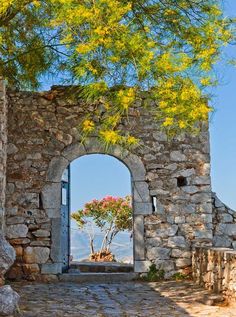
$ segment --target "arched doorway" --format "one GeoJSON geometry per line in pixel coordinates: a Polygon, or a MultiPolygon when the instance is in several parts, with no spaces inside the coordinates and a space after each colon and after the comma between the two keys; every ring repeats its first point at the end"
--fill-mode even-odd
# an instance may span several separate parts
{"type": "MultiPolygon", "coordinates": [[[[119,160],[110,155],[100,154],[89,154],[81,157],[73,161],[70,165],[70,196],[69,203],[71,215],[78,215],[78,210],[82,210],[86,203],[101,202],[106,205],[107,203],[111,205],[116,204],[123,199],[121,206],[125,204],[127,196],[131,197],[131,176],[127,167],[119,160]]],[[[112,241],[109,245],[109,253],[105,258],[98,260],[106,262],[113,260],[119,263],[132,265],[133,261],[133,249],[132,230],[123,230],[117,233],[116,228],[110,217],[112,213],[109,213],[108,222],[110,218],[110,226],[103,221],[99,222],[100,226],[95,225],[94,218],[84,217],[86,223],[82,227],[78,225],[76,221],[70,216],[70,246],[71,262],[73,266],[77,265],[90,267],[91,262],[95,262],[91,257],[91,253],[97,254],[101,249],[103,244],[110,239],[112,241]],[[107,239],[103,239],[107,236],[107,239]]],[[[123,217],[126,216],[127,223],[123,223],[124,227],[129,225],[132,220],[132,214],[129,218],[126,213],[127,209],[124,209],[123,217]]],[[[90,269],[97,267],[94,264],[90,269]]],[[[122,213],[122,207],[118,210],[122,213]]],[[[103,264],[108,266],[108,263],[103,264]]]]}
{"type": "Polygon", "coordinates": [[[137,271],[143,271],[142,264],[146,259],[146,255],[144,239],[144,215],[152,214],[153,208],[149,191],[148,184],[146,181],[146,172],[142,160],[134,154],[117,146],[114,147],[106,152],[104,150],[97,138],[89,138],[83,146],[81,143],[76,143],[69,146],[63,151],[61,156],[57,156],[52,159],[47,174],[47,183],[42,192],[43,205],[47,209],[47,214],[51,216],[52,223],[51,238],[51,246],[50,257],[56,267],[57,264],[59,274],[61,272],[63,264],[62,245],[64,240],[61,233],[62,228],[61,205],[62,196],[61,193],[61,181],[63,173],[72,161],[82,156],[89,154],[107,154],[112,156],[123,162],[130,171],[132,192],[133,210],[133,228],[134,270],[137,271]]]}

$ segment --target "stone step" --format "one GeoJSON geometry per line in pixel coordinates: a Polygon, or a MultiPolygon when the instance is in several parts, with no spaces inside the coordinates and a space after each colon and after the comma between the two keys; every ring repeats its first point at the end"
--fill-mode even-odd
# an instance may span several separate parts
{"type": "Polygon", "coordinates": [[[103,284],[112,283],[126,282],[131,281],[135,279],[139,276],[137,273],[66,273],[59,275],[59,279],[61,282],[65,282],[86,283],[99,283],[103,284]]]}
{"type": "Polygon", "coordinates": [[[120,273],[125,272],[123,273],[133,272],[133,266],[132,264],[128,264],[115,262],[72,262],[70,265],[69,273],[77,273],[82,272],[87,273],[85,272],[98,273],[120,273]]]}

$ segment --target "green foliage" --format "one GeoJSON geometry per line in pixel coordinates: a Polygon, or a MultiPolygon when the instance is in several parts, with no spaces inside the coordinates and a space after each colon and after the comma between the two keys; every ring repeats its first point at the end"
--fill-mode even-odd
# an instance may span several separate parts
{"type": "Polygon", "coordinates": [[[149,268],[149,270],[146,276],[144,277],[143,278],[144,281],[151,282],[156,282],[164,279],[165,272],[163,271],[165,270],[159,269],[161,270],[157,269],[157,268],[155,264],[152,264],[149,268]]]}
{"type": "Polygon", "coordinates": [[[189,276],[181,273],[179,272],[178,272],[172,275],[172,277],[173,279],[178,281],[179,280],[184,280],[189,278],[189,276]]]}
{"type": "Polygon", "coordinates": [[[43,1],[17,0],[0,0],[0,75],[8,79],[11,84],[37,87],[43,74],[51,74],[62,80],[67,79],[69,83],[81,84],[83,88],[83,95],[90,101],[104,104],[105,114],[96,122],[86,116],[79,127],[85,136],[96,132],[105,143],[109,145],[125,143],[132,146],[138,143],[134,136],[119,130],[120,121],[126,116],[136,99],[141,99],[141,91],[147,91],[156,104],[151,102],[151,111],[170,136],[183,131],[197,131],[196,126],[199,122],[206,121],[211,110],[208,104],[210,97],[207,92],[207,88],[217,83],[212,71],[221,57],[221,48],[235,39],[235,21],[223,16],[220,0],[207,0],[203,1],[189,0],[80,0],[47,0],[43,1]]]}

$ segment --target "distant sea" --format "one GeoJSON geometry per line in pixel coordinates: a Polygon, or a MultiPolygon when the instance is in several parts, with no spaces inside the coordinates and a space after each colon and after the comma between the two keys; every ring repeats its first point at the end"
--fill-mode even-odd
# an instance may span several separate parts
{"type": "MultiPolygon", "coordinates": [[[[115,257],[117,261],[122,262],[129,263],[133,263],[133,240],[130,236],[130,232],[123,231],[117,234],[115,238],[112,243],[111,250],[115,257]]],[[[71,230],[71,253],[74,261],[80,261],[88,259],[90,254],[89,239],[87,234],[79,229],[76,225],[72,223],[71,230]]],[[[97,229],[95,231],[95,240],[94,238],[95,251],[99,250],[103,238],[103,234],[97,229]]]]}

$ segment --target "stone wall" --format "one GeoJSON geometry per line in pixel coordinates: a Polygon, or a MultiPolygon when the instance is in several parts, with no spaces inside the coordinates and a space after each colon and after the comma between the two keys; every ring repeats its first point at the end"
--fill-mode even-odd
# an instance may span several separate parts
{"type": "Polygon", "coordinates": [[[0,77],[0,232],[3,228],[4,223],[5,205],[5,201],[6,181],[6,169],[7,147],[7,103],[5,93],[5,85],[2,79],[0,77]]]}
{"type": "Polygon", "coordinates": [[[197,247],[193,254],[193,277],[196,282],[200,285],[216,293],[223,294],[224,298],[228,300],[236,300],[236,251],[228,249],[220,248],[205,248],[197,247]]]}
{"type": "MultiPolygon", "coordinates": [[[[5,215],[5,205],[6,183],[6,170],[7,148],[7,104],[5,86],[4,82],[0,79],[0,286],[4,284],[4,276],[8,269],[14,262],[15,258],[15,254],[14,250],[5,239],[4,235],[5,215]]],[[[2,291],[2,288],[0,287],[0,292],[2,291]]]]}
{"type": "Polygon", "coordinates": [[[218,197],[213,192],[212,197],[212,203],[213,211],[212,209],[213,227],[213,246],[218,247],[224,247],[229,248],[236,249],[236,211],[233,210],[220,201],[218,197]]]}
{"type": "MultiPolygon", "coordinates": [[[[51,91],[35,93],[30,92],[8,91],[9,109],[9,130],[7,188],[7,237],[16,250],[17,260],[8,277],[15,278],[37,278],[41,274],[60,273],[60,258],[55,257],[55,250],[60,248],[60,238],[58,228],[60,228],[60,211],[57,203],[60,199],[60,179],[61,175],[58,171],[58,164],[64,166],[79,156],[94,153],[104,153],[104,149],[97,144],[96,136],[82,147],[81,140],[77,127],[84,114],[93,113],[96,121],[98,113],[102,113],[102,105],[86,104],[80,97],[63,87],[54,87],[51,91]]],[[[131,174],[135,174],[135,184],[133,188],[135,233],[135,272],[146,272],[151,263],[156,263],[159,268],[164,268],[168,277],[176,271],[187,272],[191,264],[191,254],[192,246],[212,245],[212,210],[211,199],[209,141],[208,126],[203,126],[200,136],[184,135],[169,141],[151,115],[146,109],[139,107],[144,98],[130,110],[129,120],[124,118],[120,128],[131,132],[140,139],[140,146],[128,153],[115,148],[109,153],[121,160],[130,168],[131,174]],[[143,167],[141,171],[135,170],[136,160],[141,161],[143,167]],[[157,197],[157,209],[152,209],[152,197],[157,197]]]]}

